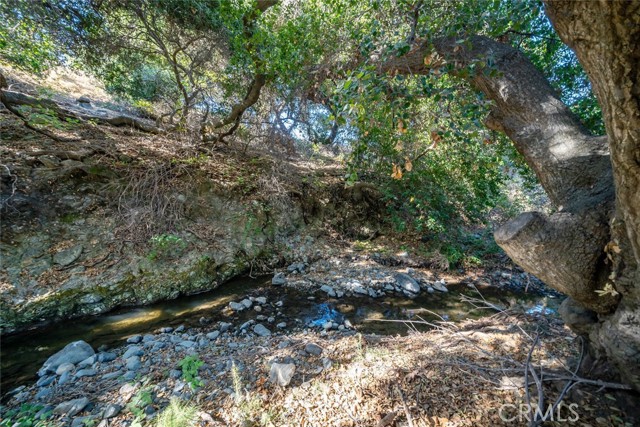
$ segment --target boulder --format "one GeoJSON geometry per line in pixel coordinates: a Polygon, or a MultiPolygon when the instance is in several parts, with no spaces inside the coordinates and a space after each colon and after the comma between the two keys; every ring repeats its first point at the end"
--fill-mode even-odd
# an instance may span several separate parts
{"type": "Polygon", "coordinates": [[[91,346],[84,341],[81,340],[70,343],[61,350],[47,359],[38,373],[39,376],[43,376],[49,373],[54,373],[60,365],[67,363],[75,364],[84,360],[94,355],[95,352],[91,346]]]}

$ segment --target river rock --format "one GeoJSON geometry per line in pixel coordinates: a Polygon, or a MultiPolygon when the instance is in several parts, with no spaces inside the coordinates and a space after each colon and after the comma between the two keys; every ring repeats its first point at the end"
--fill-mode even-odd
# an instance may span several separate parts
{"type": "Polygon", "coordinates": [[[252,307],[253,303],[253,302],[249,299],[246,298],[239,302],[244,306],[244,307],[248,309],[252,307]]]}
{"type": "Polygon", "coordinates": [[[123,408],[121,405],[117,404],[108,404],[104,410],[102,417],[103,419],[107,419],[112,418],[118,415],[123,408]]]}
{"type": "Polygon", "coordinates": [[[277,273],[276,273],[272,279],[272,285],[276,286],[280,286],[286,284],[286,278],[284,274],[285,273],[279,272],[277,273]]]}
{"type": "Polygon", "coordinates": [[[52,389],[47,387],[42,389],[36,394],[35,399],[38,400],[44,400],[48,398],[52,395],[52,389]]]}
{"type": "Polygon", "coordinates": [[[132,356],[126,360],[126,366],[127,370],[131,371],[135,371],[141,368],[142,364],[139,356],[132,356]]]}
{"type": "Polygon", "coordinates": [[[96,370],[89,368],[87,369],[82,369],[76,372],[75,376],[76,378],[87,377],[91,377],[96,375],[96,370]]]}
{"type": "Polygon", "coordinates": [[[253,327],[254,334],[255,333],[260,336],[266,337],[271,335],[271,331],[261,324],[258,324],[253,327]]]}
{"type": "Polygon", "coordinates": [[[58,385],[62,385],[68,382],[73,378],[72,373],[72,371],[65,371],[65,372],[61,374],[58,380],[58,385]]]}
{"type": "Polygon", "coordinates": [[[70,417],[74,416],[83,410],[90,403],[89,399],[85,397],[79,398],[63,402],[58,405],[53,409],[53,413],[56,414],[65,415],[70,417]]]}
{"type": "Polygon", "coordinates": [[[133,356],[142,356],[144,353],[141,347],[137,346],[130,346],[125,352],[122,357],[122,359],[128,359],[133,356]]]}
{"type": "Polygon", "coordinates": [[[130,337],[125,341],[128,343],[132,344],[136,344],[140,343],[143,339],[144,338],[140,335],[135,335],[130,337]]]}
{"type": "Polygon", "coordinates": [[[221,322],[219,325],[219,329],[221,333],[227,332],[232,326],[232,324],[227,322],[221,322]]]}
{"type": "Polygon", "coordinates": [[[242,304],[233,301],[229,303],[229,308],[234,311],[238,312],[244,310],[245,308],[246,307],[242,304]]]}
{"type": "Polygon", "coordinates": [[[314,343],[307,343],[305,346],[304,351],[309,354],[317,356],[321,355],[323,351],[322,347],[314,343]]]}
{"type": "Polygon", "coordinates": [[[206,334],[206,337],[211,340],[214,340],[218,338],[220,334],[220,331],[216,330],[211,332],[210,332],[206,334]]]}
{"type": "Polygon", "coordinates": [[[96,362],[96,356],[94,355],[85,359],[77,364],[77,367],[81,369],[92,365],[96,362]]]}
{"type": "Polygon", "coordinates": [[[293,376],[295,372],[296,368],[295,364],[291,363],[284,364],[278,363],[273,363],[271,366],[269,376],[270,381],[281,386],[286,386],[290,383],[293,376]]]}
{"type": "Polygon", "coordinates": [[[266,304],[267,300],[267,298],[265,297],[256,297],[255,300],[258,304],[262,304],[262,305],[266,304]]]}
{"type": "Polygon", "coordinates": [[[432,287],[436,290],[440,292],[448,292],[448,290],[446,286],[446,283],[444,279],[443,279],[439,281],[435,281],[431,286],[432,287]]]}
{"type": "Polygon", "coordinates": [[[407,274],[401,273],[396,273],[394,276],[395,281],[397,282],[398,286],[400,286],[402,290],[414,294],[419,294],[421,289],[419,285],[412,277],[407,274]]]}
{"type": "Polygon", "coordinates": [[[277,324],[276,327],[282,329],[286,328],[287,324],[286,322],[281,322],[277,324]]]}
{"type": "Polygon", "coordinates": [[[61,350],[50,357],[46,361],[38,372],[39,376],[43,376],[51,372],[55,372],[58,367],[64,363],[70,363],[75,364],[95,354],[95,352],[89,344],[81,340],[70,343],[61,350]]]}
{"type": "Polygon", "coordinates": [[[83,245],[76,245],[74,247],[60,251],[53,255],[53,259],[54,263],[58,264],[61,266],[66,266],[71,264],[77,260],[80,256],[83,250],[83,245]]]}
{"type": "Polygon", "coordinates": [[[44,376],[39,379],[36,384],[39,387],[45,387],[51,384],[55,379],[55,375],[50,375],[48,376],[44,376]]]}
{"type": "Polygon", "coordinates": [[[104,363],[106,362],[110,362],[116,359],[117,357],[115,353],[109,352],[102,352],[97,355],[97,358],[98,362],[104,363]]]}
{"type": "Polygon", "coordinates": [[[75,365],[71,363],[62,363],[56,370],[56,375],[61,375],[66,372],[75,369],[75,365]]]}
{"type": "Polygon", "coordinates": [[[323,291],[329,295],[327,296],[334,297],[336,296],[336,293],[334,289],[330,286],[325,284],[321,286],[320,290],[323,291]]]}

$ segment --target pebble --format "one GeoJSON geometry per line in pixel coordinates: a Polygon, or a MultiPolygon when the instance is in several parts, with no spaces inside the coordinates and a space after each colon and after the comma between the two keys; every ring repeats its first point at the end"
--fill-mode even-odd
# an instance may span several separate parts
{"type": "Polygon", "coordinates": [[[142,356],[144,353],[141,347],[137,346],[130,346],[125,352],[122,357],[125,360],[133,356],[142,356]]]}
{"type": "Polygon", "coordinates": [[[239,302],[244,306],[244,307],[248,309],[252,307],[253,303],[253,302],[249,299],[246,298],[239,302]]]}
{"type": "Polygon", "coordinates": [[[174,330],[173,329],[172,327],[164,327],[160,329],[160,332],[163,333],[170,333],[174,330]]]}
{"type": "Polygon", "coordinates": [[[254,307],[254,311],[259,312],[263,311],[262,310],[262,307],[259,305],[255,305],[254,307]]]}
{"type": "Polygon", "coordinates": [[[230,323],[225,322],[221,322],[219,326],[220,332],[223,333],[229,330],[232,326],[232,324],[230,323]]]}
{"type": "Polygon", "coordinates": [[[36,394],[35,399],[38,400],[44,400],[51,396],[52,392],[51,388],[43,388],[36,394]]]}
{"type": "Polygon", "coordinates": [[[184,331],[185,331],[186,327],[183,325],[181,325],[177,327],[174,331],[176,333],[180,333],[184,331]]]}
{"type": "Polygon", "coordinates": [[[286,328],[287,324],[286,322],[281,322],[277,324],[276,327],[281,329],[286,328]]]}
{"type": "Polygon", "coordinates": [[[263,305],[266,304],[267,300],[267,298],[265,297],[256,297],[255,300],[258,303],[263,305]]]}

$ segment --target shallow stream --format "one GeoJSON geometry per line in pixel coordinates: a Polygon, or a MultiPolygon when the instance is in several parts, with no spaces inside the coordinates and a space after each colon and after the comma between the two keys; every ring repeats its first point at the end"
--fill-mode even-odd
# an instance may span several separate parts
{"type": "MultiPolygon", "coordinates": [[[[244,278],[233,280],[212,291],[137,308],[125,307],[101,316],[65,321],[32,331],[2,337],[1,348],[1,395],[18,385],[34,379],[37,371],[48,357],[72,341],[83,340],[91,344],[96,349],[101,346],[112,347],[124,344],[131,335],[155,332],[162,327],[184,325],[188,327],[212,329],[205,324],[220,321],[230,322],[235,326],[258,315],[252,310],[236,313],[223,309],[232,301],[238,301],[247,296],[266,296],[269,301],[283,300],[283,317],[279,317],[275,322],[286,321],[289,327],[303,326],[318,318],[322,304],[327,303],[350,321],[360,332],[382,334],[406,334],[409,329],[408,323],[401,320],[434,320],[440,316],[447,320],[455,321],[487,315],[489,311],[475,310],[469,303],[460,301],[461,294],[478,297],[477,292],[462,284],[450,284],[448,293],[423,293],[415,299],[390,296],[375,299],[363,296],[343,297],[339,299],[329,298],[322,290],[312,294],[288,288],[270,286],[271,276],[256,279],[244,278]]],[[[487,287],[480,292],[487,301],[504,306],[516,300],[530,311],[553,314],[560,301],[554,298],[502,290],[487,287]]],[[[413,324],[418,329],[428,329],[427,325],[413,324]]]]}

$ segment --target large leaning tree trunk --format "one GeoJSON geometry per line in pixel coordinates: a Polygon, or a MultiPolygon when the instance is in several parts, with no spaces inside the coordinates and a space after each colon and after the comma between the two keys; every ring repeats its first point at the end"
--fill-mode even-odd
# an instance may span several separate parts
{"type": "Polygon", "coordinates": [[[472,36],[462,45],[454,38],[429,40],[415,46],[408,54],[385,63],[381,71],[412,74],[428,73],[431,66],[447,63],[461,70],[478,61],[490,59],[500,73],[460,73],[494,102],[491,112],[485,123],[489,128],[506,133],[535,172],[558,212],[551,215],[535,212],[524,213],[495,231],[495,240],[514,261],[552,287],[570,296],[560,310],[568,325],[588,339],[591,357],[589,367],[614,367],[624,380],[640,390],[640,230],[640,79],[638,74],[640,57],[640,21],[637,3],[549,1],[548,12],[561,37],[574,49],[589,75],[603,109],[607,132],[607,137],[592,136],[571,112],[538,69],[520,52],[512,47],[483,36],[472,36]]]}

